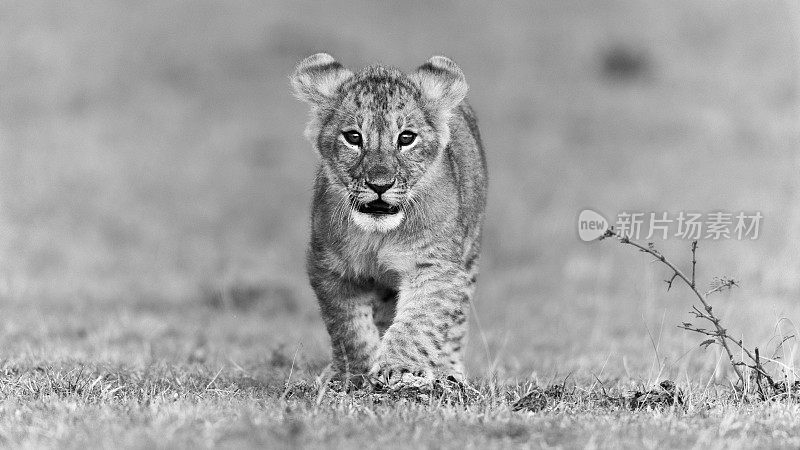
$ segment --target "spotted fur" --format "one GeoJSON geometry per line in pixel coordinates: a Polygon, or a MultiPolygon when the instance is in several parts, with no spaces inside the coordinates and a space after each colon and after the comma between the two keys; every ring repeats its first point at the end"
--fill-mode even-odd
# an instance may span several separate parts
{"type": "Polygon", "coordinates": [[[306,267],[332,342],[333,365],[340,374],[367,374],[373,379],[388,379],[408,373],[429,377],[440,375],[464,375],[463,353],[468,314],[478,271],[478,258],[487,187],[485,158],[474,114],[465,99],[467,86],[462,72],[454,62],[442,56],[433,57],[410,75],[383,65],[370,66],[354,74],[326,54],[316,54],[300,62],[291,80],[296,96],[311,105],[311,117],[305,133],[320,157],[314,192],[311,239],[306,267]],[[381,216],[360,212],[358,207],[380,198],[398,209],[398,213],[381,216]],[[417,133],[413,145],[400,148],[397,136],[406,129],[417,133]],[[341,137],[346,130],[357,130],[362,136],[361,146],[353,146],[341,137]],[[381,195],[368,188],[365,181],[395,183],[381,195]]]}

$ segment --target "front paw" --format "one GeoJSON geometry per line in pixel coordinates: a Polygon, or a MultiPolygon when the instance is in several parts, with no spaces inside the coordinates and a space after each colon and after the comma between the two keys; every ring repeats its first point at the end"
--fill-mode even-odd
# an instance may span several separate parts
{"type": "Polygon", "coordinates": [[[386,387],[392,389],[397,389],[407,387],[419,387],[432,383],[434,378],[434,374],[432,370],[414,361],[387,354],[385,355],[380,355],[368,374],[368,379],[373,386],[380,387],[386,387]]]}

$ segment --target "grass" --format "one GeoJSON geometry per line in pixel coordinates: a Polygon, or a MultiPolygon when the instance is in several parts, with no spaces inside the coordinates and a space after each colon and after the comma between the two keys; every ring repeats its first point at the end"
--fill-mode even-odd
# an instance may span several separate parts
{"type": "MultiPolygon", "coordinates": [[[[586,206],[610,215],[623,211],[761,211],[766,221],[757,241],[702,241],[698,281],[725,274],[740,281],[741,288],[714,298],[715,313],[746,346],[764,348],[795,332],[800,315],[798,140],[800,13],[792,2],[680,1],[523,2],[501,6],[481,3],[395,6],[355,0],[321,12],[316,2],[98,2],[91,5],[41,0],[0,4],[0,342],[0,444],[14,447],[377,446],[483,447],[487,446],[636,447],[797,447],[797,404],[793,398],[754,403],[733,397],[728,384],[733,375],[716,348],[700,349],[697,338],[674,326],[686,320],[692,300],[678,289],[663,291],[665,272],[616,247],[583,244],[576,238],[576,216],[586,206]],[[488,153],[491,182],[482,267],[467,353],[471,394],[391,399],[382,394],[338,393],[315,384],[328,360],[328,343],[303,267],[315,157],[302,137],[306,107],[291,98],[286,78],[299,58],[326,50],[354,68],[380,60],[408,70],[438,52],[455,58],[466,73],[488,153]],[[668,378],[685,392],[686,407],[661,406],[637,411],[609,399],[652,388],[668,378]],[[565,379],[568,397],[550,398],[539,411],[513,410],[520,397],[565,379]]],[[[665,254],[684,254],[688,242],[675,239],[657,245],[665,254]]],[[[797,352],[787,347],[781,361],[797,366],[797,352]]]]}
{"type": "MultiPolygon", "coordinates": [[[[687,369],[676,382],[683,401],[672,405],[662,399],[633,410],[631,401],[674,371],[655,366],[628,377],[608,354],[604,363],[590,363],[574,372],[555,371],[516,378],[489,373],[471,375],[468,386],[395,392],[342,392],[319,381],[325,365],[325,340],[312,315],[275,316],[265,309],[190,305],[85,303],[31,309],[27,304],[3,307],[0,372],[0,444],[11,447],[226,447],[256,446],[285,447],[423,446],[448,448],[529,445],[534,446],[597,447],[797,446],[799,403],[793,398],[778,398],[764,402],[755,395],[740,397],[721,380],[717,385],[710,369],[687,369]],[[277,334],[295,345],[269,345],[277,334]],[[549,385],[563,388],[542,390],[549,385]]],[[[556,367],[565,368],[587,358],[583,351],[569,351],[567,346],[555,351],[565,356],[556,367]]]]}
{"type": "Polygon", "coordinates": [[[5,399],[0,406],[0,442],[10,447],[110,447],[119,445],[137,447],[231,447],[250,446],[331,448],[369,446],[460,448],[517,445],[579,447],[596,446],[617,448],[715,446],[795,447],[798,443],[798,403],[785,401],[744,403],[727,389],[692,389],[684,392],[686,400],[682,405],[645,407],[636,410],[609,397],[625,395],[630,386],[616,382],[607,388],[595,383],[571,387],[550,396],[534,410],[514,408],[518,401],[537,387],[534,382],[502,383],[492,379],[478,381],[467,388],[445,390],[424,394],[346,393],[324,388],[310,380],[291,382],[286,372],[262,370],[257,377],[240,368],[213,370],[203,366],[178,366],[154,363],[141,368],[67,361],[50,365],[23,362],[5,363],[0,376],[0,393],[5,399]]]}

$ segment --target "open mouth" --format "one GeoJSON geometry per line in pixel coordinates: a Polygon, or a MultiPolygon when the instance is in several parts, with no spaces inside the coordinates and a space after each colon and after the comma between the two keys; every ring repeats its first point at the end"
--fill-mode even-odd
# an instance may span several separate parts
{"type": "Polygon", "coordinates": [[[364,204],[357,204],[357,210],[362,213],[377,215],[390,215],[395,214],[399,212],[399,207],[388,203],[380,199],[364,204]]]}

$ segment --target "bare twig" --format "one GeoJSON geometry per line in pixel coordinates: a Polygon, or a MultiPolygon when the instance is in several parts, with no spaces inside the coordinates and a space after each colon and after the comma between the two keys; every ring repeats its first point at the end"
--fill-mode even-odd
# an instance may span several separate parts
{"type": "Polygon", "coordinates": [[[677,274],[673,274],[671,278],[669,280],[665,280],[665,281],[667,284],[667,290],[668,292],[671,288],[675,279],[676,279],[678,275],[677,274]]]}
{"type": "Polygon", "coordinates": [[[691,276],[688,276],[662,254],[651,241],[644,245],[631,240],[629,236],[610,228],[599,239],[614,237],[621,243],[635,247],[641,252],[646,253],[655,258],[653,262],[659,262],[665,265],[671,272],[669,279],[664,280],[669,291],[677,279],[683,281],[700,302],[691,306],[690,312],[695,318],[711,324],[708,329],[685,321],[677,327],[709,337],[699,344],[704,348],[716,343],[721,347],[738,379],[738,384],[732,383],[733,388],[741,390],[742,400],[750,392],[755,392],[761,400],[765,400],[779,396],[794,396],[800,387],[800,381],[790,382],[787,375],[790,371],[796,378],[795,369],[776,359],[778,351],[787,340],[794,338],[797,333],[781,339],[772,358],[764,356],[757,347],[752,351],[745,346],[742,340],[734,338],[722,324],[720,318],[716,316],[709,302],[709,296],[739,286],[734,279],[726,277],[715,277],[710,284],[708,291],[702,292],[697,288],[696,272],[698,243],[695,239],[691,244],[691,276]],[[784,380],[777,383],[765,368],[765,364],[776,364],[784,374],[784,380]],[[747,368],[751,370],[750,384],[745,376],[747,368]],[[753,381],[756,385],[755,390],[751,391],[753,381]],[[738,357],[733,354],[736,349],[738,357]]]}
{"type": "MultiPolygon", "coordinates": [[[[764,401],[767,397],[763,390],[761,383],[761,371],[756,369],[756,382],[758,391],[761,398],[764,401]]],[[[760,367],[760,358],[759,351],[758,347],[755,347],[756,367],[760,367]]]]}
{"type": "MultiPolygon", "coordinates": [[[[676,278],[682,280],[696,296],[702,305],[702,310],[693,306],[693,312],[697,318],[703,319],[709,322],[714,326],[713,330],[698,328],[689,323],[684,323],[680,328],[706,335],[712,337],[724,350],[734,371],[742,386],[745,387],[745,378],[740,367],[740,362],[736,360],[729,344],[733,343],[743,351],[753,362],[757,360],[747,349],[742,346],[741,340],[735,340],[729,336],[726,329],[722,327],[720,320],[713,313],[713,308],[708,302],[707,297],[712,294],[738,285],[731,279],[717,279],[709,291],[702,293],[697,289],[695,277],[697,241],[693,241],[691,246],[692,256],[692,274],[690,278],[679,269],[660,252],[655,247],[652,242],[645,246],[633,241],[627,236],[618,233],[611,227],[602,238],[616,237],[621,243],[635,247],[642,252],[650,254],[672,271],[673,275],[667,283],[669,289],[676,278]]],[[[760,364],[756,362],[756,371],[768,377],[765,371],[761,370],[760,364]]],[[[712,342],[704,341],[705,347],[712,342]]]]}
{"type": "Polygon", "coordinates": [[[691,288],[695,288],[696,282],[695,284],[696,277],[695,279],[696,267],[696,251],[698,247],[698,242],[697,240],[693,240],[691,245],[692,261],[692,269],[691,284],[691,288]]]}

